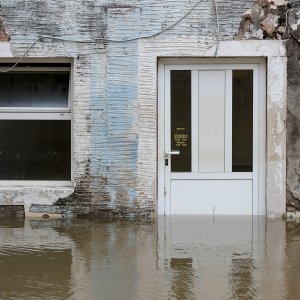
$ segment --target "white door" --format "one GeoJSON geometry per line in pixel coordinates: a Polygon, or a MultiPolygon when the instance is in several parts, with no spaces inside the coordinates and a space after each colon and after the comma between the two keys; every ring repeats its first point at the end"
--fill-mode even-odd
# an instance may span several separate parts
{"type": "Polygon", "coordinates": [[[163,196],[159,198],[161,210],[166,214],[227,214],[256,215],[265,213],[264,186],[264,151],[265,139],[264,135],[265,119],[264,113],[265,101],[263,91],[263,65],[258,63],[232,64],[226,64],[205,64],[177,65],[165,64],[160,67],[159,108],[162,108],[160,113],[159,162],[159,190],[163,196]]]}

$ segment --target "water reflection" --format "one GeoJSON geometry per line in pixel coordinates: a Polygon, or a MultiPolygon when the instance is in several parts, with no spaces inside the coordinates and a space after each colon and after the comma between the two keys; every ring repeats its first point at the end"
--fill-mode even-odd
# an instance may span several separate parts
{"type": "Polygon", "coordinates": [[[177,216],[170,218],[160,218],[154,223],[133,223],[123,222],[107,223],[79,219],[71,221],[67,220],[27,221],[0,219],[0,299],[6,299],[228,299],[298,299],[300,295],[298,280],[300,260],[300,227],[280,221],[267,222],[262,218],[240,217],[177,216]]]}
{"type": "Polygon", "coordinates": [[[240,299],[241,295],[247,299],[253,299],[255,295],[255,291],[253,290],[254,284],[253,278],[254,264],[254,260],[251,258],[232,258],[232,265],[230,273],[230,282],[232,289],[232,299],[240,299]]]}
{"type": "Polygon", "coordinates": [[[194,299],[192,289],[194,278],[194,272],[192,264],[193,261],[192,258],[173,258],[172,256],[170,264],[172,272],[172,281],[170,294],[169,296],[175,299],[194,299]]]}
{"type": "Polygon", "coordinates": [[[286,298],[291,300],[296,299],[295,295],[299,300],[300,296],[299,273],[300,264],[299,266],[300,258],[300,225],[296,226],[293,224],[288,224],[287,229],[286,250],[287,266],[287,270],[288,276],[286,277],[287,283],[287,293],[288,297],[286,298]]]}

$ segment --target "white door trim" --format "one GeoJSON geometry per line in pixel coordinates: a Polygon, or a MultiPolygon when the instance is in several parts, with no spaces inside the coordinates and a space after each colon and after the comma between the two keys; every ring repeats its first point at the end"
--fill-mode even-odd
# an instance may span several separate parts
{"type": "MultiPolygon", "coordinates": [[[[258,174],[252,178],[252,174],[245,173],[243,176],[238,178],[234,173],[214,174],[205,175],[205,178],[220,179],[253,179],[253,190],[258,190],[258,194],[252,197],[259,200],[253,202],[252,210],[254,215],[262,215],[266,214],[265,192],[266,142],[266,92],[265,59],[253,59],[249,58],[241,59],[231,59],[227,58],[223,59],[177,59],[171,58],[169,59],[161,59],[158,68],[158,214],[170,214],[171,210],[171,206],[170,199],[165,199],[165,193],[170,194],[170,185],[164,183],[171,181],[171,176],[173,180],[179,176],[182,178],[187,175],[165,172],[165,151],[169,151],[172,149],[164,149],[165,145],[170,145],[170,135],[165,135],[165,124],[171,120],[165,120],[165,112],[169,110],[170,103],[164,99],[170,99],[169,90],[165,88],[165,80],[168,80],[169,72],[170,68],[178,70],[188,69],[192,71],[192,85],[192,117],[198,111],[197,107],[198,103],[193,95],[198,95],[198,85],[193,84],[196,79],[196,74],[198,70],[217,70],[219,69],[226,70],[226,74],[231,74],[231,70],[236,69],[254,69],[258,76],[254,76],[254,97],[259,97],[261,101],[253,101],[260,104],[254,107],[254,113],[258,118],[258,122],[253,122],[255,123],[253,135],[254,141],[259,141],[259,147],[255,143],[253,148],[258,150],[253,152],[253,167],[258,169],[253,169],[253,174],[258,174]]],[[[192,170],[187,179],[197,179],[204,178],[204,175],[198,174],[194,174],[196,162],[192,163],[192,170]]],[[[227,154],[227,162],[230,161],[227,149],[231,147],[230,139],[225,146],[225,157],[227,154]]],[[[227,79],[232,77],[226,75],[226,85],[231,87],[232,81],[227,79]]],[[[192,128],[194,140],[198,136],[195,131],[198,129],[194,126],[192,128]]],[[[231,171],[231,164],[226,163],[225,167],[225,171],[231,171]]],[[[231,112],[231,106],[229,102],[225,108],[227,112],[231,112]]],[[[229,88],[226,97],[231,97],[231,88],[229,88]]],[[[231,131],[231,127],[226,125],[226,131],[231,131]]],[[[226,118],[230,119],[231,113],[229,113],[226,118]]],[[[226,119],[226,124],[231,123],[226,119]]],[[[197,150],[192,148],[192,153],[197,150]]]]}

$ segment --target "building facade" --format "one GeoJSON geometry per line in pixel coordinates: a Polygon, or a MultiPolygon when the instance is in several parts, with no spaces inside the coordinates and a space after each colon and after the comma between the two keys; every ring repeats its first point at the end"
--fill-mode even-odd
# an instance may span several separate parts
{"type": "Polygon", "coordinates": [[[1,67],[0,120],[0,203],[3,207],[24,206],[26,215],[68,216],[91,215],[134,218],[151,217],[157,214],[250,214],[280,217],[288,211],[294,213],[300,209],[298,135],[300,114],[297,102],[299,69],[298,63],[299,1],[263,0],[226,1],[167,1],[147,0],[125,1],[35,1],[3,0],[0,9],[1,22],[0,63],[1,67]]]}

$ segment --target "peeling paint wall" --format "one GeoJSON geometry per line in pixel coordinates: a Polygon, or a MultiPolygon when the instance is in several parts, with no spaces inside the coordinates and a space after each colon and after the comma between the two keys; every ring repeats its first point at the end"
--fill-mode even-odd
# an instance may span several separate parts
{"type": "MultiPolygon", "coordinates": [[[[146,0],[110,1],[106,0],[85,1],[22,0],[2,0],[0,8],[1,24],[1,32],[9,33],[5,42],[0,42],[0,57],[22,56],[31,44],[40,37],[27,54],[30,58],[72,58],[74,77],[73,89],[74,97],[74,173],[75,189],[35,188],[20,189],[0,188],[0,204],[12,204],[39,205],[30,209],[47,211],[47,205],[55,204],[55,213],[61,213],[63,207],[73,207],[72,213],[84,214],[99,209],[105,213],[110,212],[114,215],[130,217],[138,215],[148,217],[154,215],[156,207],[157,165],[157,118],[156,95],[147,92],[147,87],[151,86],[151,91],[156,90],[157,81],[156,72],[157,57],[154,53],[161,55],[160,48],[164,47],[163,56],[170,56],[175,53],[191,56],[197,53],[201,56],[213,56],[212,47],[217,45],[218,24],[214,2],[210,0],[203,0],[187,16],[174,26],[170,27],[192,8],[198,1],[146,0]],[[155,35],[153,38],[135,39],[135,37],[155,35]],[[144,62],[151,61],[151,70],[144,62]],[[155,34],[169,27],[169,29],[158,35],[155,34]],[[133,40],[125,42],[113,42],[127,39],[133,40]]],[[[239,29],[241,17],[253,4],[253,0],[243,0],[237,6],[236,1],[216,1],[218,5],[218,15],[221,40],[233,40],[239,29]]],[[[265,21],[266,28],[274,21],[277,33],[283,22],[276,18],[265,21]]],[[[281,150],[277,147],[278,156],[281,150]]]]}

